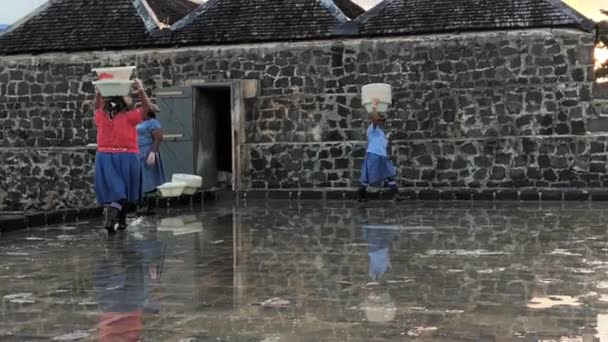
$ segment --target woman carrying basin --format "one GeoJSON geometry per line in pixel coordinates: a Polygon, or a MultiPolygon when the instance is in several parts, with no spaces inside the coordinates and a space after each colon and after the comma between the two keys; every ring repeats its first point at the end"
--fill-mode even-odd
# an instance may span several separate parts
{"type": "MultiPolygon", "coordinates": [[[[128,206],[138,203],[141,198],[141,175],[136,126],[147,118],[151,108],[151,104],[141,81],[137,79],[135,83],[138,96],[141,102],[141,107],[130,110],[124,96],[102,96],[102,90],[107,94],[118,94],[105,82],[96,82],[97,89],[96,93],[94,122],[97,128],[97,151],[95,165],[95,190],[98,203],[104,206],[104,227],[110,234],[127,228],[126,217],[128,206]]],[[[125,82],[117,82],[114,84],[121,84],[125,82]]]]}

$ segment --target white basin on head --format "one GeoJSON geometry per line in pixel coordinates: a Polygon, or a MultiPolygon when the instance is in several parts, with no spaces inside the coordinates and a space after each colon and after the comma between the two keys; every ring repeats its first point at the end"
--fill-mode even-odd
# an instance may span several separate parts
{"type": "Polygon", "coordinates": [[[97,68],[92,70],[97,73],[99,80],[128,80],[132,77],[133,71],[137,68],[134,66],[129,66],[125,67],[119,67],[97,68]]]}
{"type": "Polygon", "coordinates": [[[374,98],[378,99],[377,110],[379,113],[386,112],[392,103],[392,89],[391,85],[383,83],[375,83],[373,84],[369,84],[362,87],[362,103],[365,107],[367,111],[371,113],[373,111],[373,107],[372,103],[374,98]]]}
{"type": "Polygon", "coordinates": [[[99,89],[102,96],[106,97],[123,96],[127,96],[131,94],[131,90],[134,83],[134,81],[124,81],[106,80],[101,81],[96,81],[92,83],[99,89]]]}

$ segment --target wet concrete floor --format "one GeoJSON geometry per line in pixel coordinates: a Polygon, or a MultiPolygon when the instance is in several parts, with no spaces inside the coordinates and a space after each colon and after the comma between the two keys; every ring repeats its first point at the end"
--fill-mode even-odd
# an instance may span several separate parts
{"type": "Polygon", "coordinates": [[[200,210],[163,212],[159,217],[135,218],[128,232],[109,238],[96,221],[15,232],[0,237],[0,341],[249,341],[253,342],[346,341],[608,341],[608,204],[596,203],[535,204],[529,203],[404,203],[374,202],[362,205],[351,202],[278,202],[220,204],[200,210]]]}

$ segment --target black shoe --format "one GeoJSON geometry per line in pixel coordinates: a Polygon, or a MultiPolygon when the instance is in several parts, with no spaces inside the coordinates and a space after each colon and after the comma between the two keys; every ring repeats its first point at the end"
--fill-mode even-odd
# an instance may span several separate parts
{"type": "Polygon", "coordinates": [[[362,188],[360,188],[358,194],[358,201],[361,202],[367,202],[366,191],[366,189],[362,188]]]}
{"type": "Polygon", "coordinates": [[[118,223],[117,220],[120,210],[114,207],[105,207],[104,210],[104,224],[103,222],[104,227],[108,232],[110,234],[116,233],[116,227],[118,223]]]}

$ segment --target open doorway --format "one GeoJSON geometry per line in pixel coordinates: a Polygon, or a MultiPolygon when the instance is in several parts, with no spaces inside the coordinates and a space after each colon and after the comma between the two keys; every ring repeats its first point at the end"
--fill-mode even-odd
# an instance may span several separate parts
{"type": "Polygon", "coordinates": [[[195,88],[194,123],[195,172],[203,178],[204,188],[219,187],[232,188],[233,179],[233,162],[232,115],[231,86],[208,85],[206,86],[199,86],[195,88]]]}

